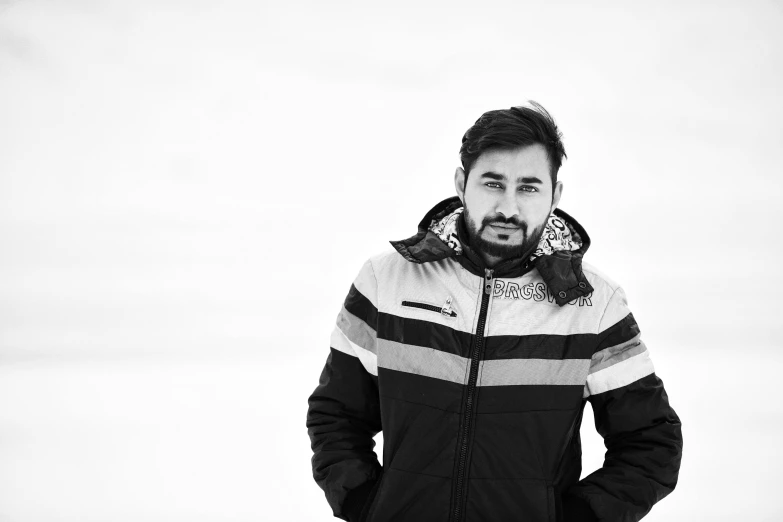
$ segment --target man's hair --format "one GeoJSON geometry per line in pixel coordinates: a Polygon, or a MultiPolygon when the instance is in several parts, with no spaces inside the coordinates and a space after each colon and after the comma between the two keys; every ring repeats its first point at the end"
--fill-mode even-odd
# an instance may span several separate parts
{"type": "Polygon", "coordinates": [[[530,100],[528,106],[519,106],[508,109],[487,111],[464,134],[460,151],[460,159],[467,178],[470,171],[481,154],[490,150],[508,150],[540,143],[546,149],[550,166],[550,174],[553,188],[557,181],[557,174],[566,155],[562,139],[562,134],[558,129],[552,116],[537,102],[530,100]]]}

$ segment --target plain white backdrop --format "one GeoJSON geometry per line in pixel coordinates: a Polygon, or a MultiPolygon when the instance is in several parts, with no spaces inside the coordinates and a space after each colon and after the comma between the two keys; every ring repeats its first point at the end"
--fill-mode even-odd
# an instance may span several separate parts
{"type": "MultiPolygon", "coordinates": [[[[670,400],[683,422],[684,453],[678,487],[644,519],[652,521],[775,521],[783,519],[780,436],[783,412],[779,391],[781,352],[781,225],[783,8],[779,2],[417,2],[91,1],[0,0],[0,521],[334,521],[324,496],[311,477],[306,405],[329,351],[329,334],[347,290],[365,259],[414,232],[425,211],[454,192],[452,180],[462,134],[483,112],[537,100],[553,114],[563,132],[568,157],[559,175],[565,186],[560,206],[583,224],[594,242],[585,259],[623,285],[670,400]]],[[[583,425],[584,476],[602,465],[604,448],[588,410],[583,425]]]]}

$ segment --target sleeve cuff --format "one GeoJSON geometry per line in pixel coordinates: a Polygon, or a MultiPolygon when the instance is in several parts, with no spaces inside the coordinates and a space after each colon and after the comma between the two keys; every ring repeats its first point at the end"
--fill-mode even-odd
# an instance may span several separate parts
{"type": "Polygon", "coordinates": [[[598,522],[598,518],[592,510],[587,502],[581,498],[569,495],[563,498],[563,509],[564,515],[563,522],[598,522]]]}
{"type": "Polygon", "coordinates": [[[376,480],[372,480],[363,484],[349,493],[348,494],[344,502],[342,511],[348,522],[359,522],[363,508],[375,484],[376,480]]]}

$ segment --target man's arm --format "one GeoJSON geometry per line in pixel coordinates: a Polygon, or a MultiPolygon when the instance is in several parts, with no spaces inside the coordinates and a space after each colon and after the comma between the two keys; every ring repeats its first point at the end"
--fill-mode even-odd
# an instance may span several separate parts
{"type": "Polygon", "coordinates": [[[377,285],[370,261],[367,261],[354,282],[339,314],[331,338],[331,349],[317,387],[308,400],[307,426],[313,452],[312,462],[314,479],[323,490],[335,516],[351,522],[356,522],[380,474],[381,468],[374,450],[375,442],[372,437],[382,430],[377,383],[377,352],[376,348],[377,310],[377,285]]]}
{"type": "Polygon", "coordinates": [[[584,394],[592,405],[597,430],[603,438],[607,450],[602,468],[587,476],[567,492],[564,499],[565,521],[569,522],[569,514],[574,513],[573,520],[588,520],[590,516],[580,519],[576,513],[588,506],[600,521],[623,522],[636,522],[648,513],[654,504],[670,493],[676,486],[682,453],[683,442],[680,419],[670,405],[662,381],[656,375],[648,352],[640,336],[640,330],[629,309],[623,290],[618,287],[609,303],[599,326],[598,345],[593,355],[584,394]]]}

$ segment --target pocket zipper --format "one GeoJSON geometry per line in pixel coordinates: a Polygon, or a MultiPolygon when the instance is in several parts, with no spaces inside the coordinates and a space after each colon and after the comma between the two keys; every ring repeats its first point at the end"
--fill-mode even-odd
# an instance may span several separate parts
{"type": "Polygon", "coordinates": [[[402,301],[401,305],[403,306],[428,310],[436,312],[448,317],[457,317],[456,312],[451,308],[452,298],[449,296],[442,307],[440,307],[424,303],[420,303],[411,301],[402,301]]]}

